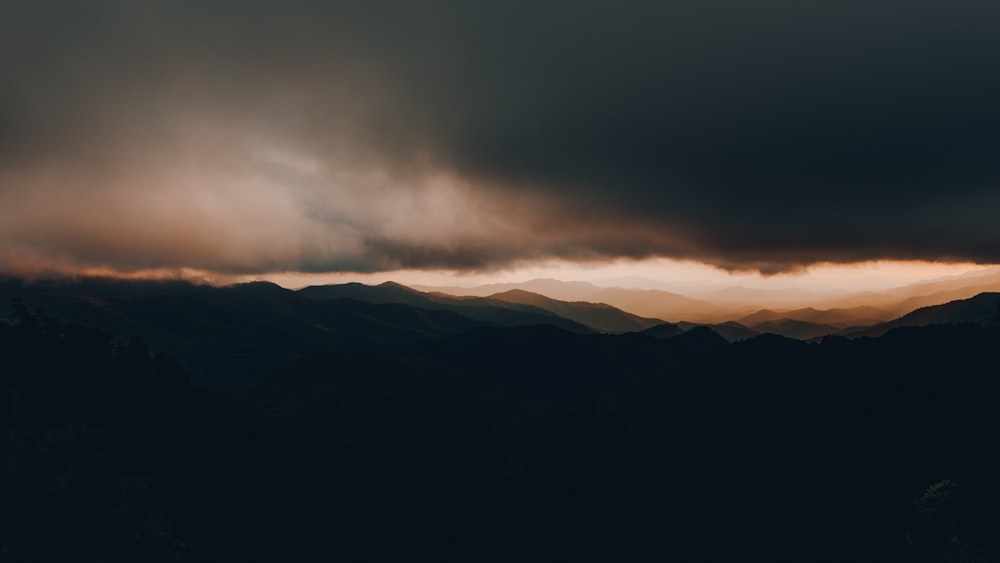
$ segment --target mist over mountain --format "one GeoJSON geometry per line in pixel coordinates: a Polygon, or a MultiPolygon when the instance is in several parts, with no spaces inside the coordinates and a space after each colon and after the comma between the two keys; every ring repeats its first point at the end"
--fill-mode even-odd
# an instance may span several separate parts
{"type": "MultiPolygon", "coordinates": [[[[732,338],[737,339],[758,333],[771,332],[795,338],[809,338],[846,331],[854,333],[904,315],[918,308],[972,297],[980,293],[1000,290],[1000,271],[994,268],[912,284],[886,291],[849,293],[832,297],[827,293],[801,289],[776,290],[738,287],[691,289],[690,294],[699,298],[653,289],[629,289],[614,287],[601,287],[587,282],[565,282],[548,279],[537,279],[519,283],[491,284],[471,288],[418,286],[425,290],[452,295],[490,295],[496,292],[518,290],[533,292],[552,298],[606,303],[630,313],[680,323],[699,325],[722,325],[735,322],[750,332],[739,329],[729,332],[732,338]]],[[[624,284],[636,280],[623,279],[624,284]]]]}
{"type": "Polygon", "coordinates": [[[810,305],[819,308],[841,308],[861,306],[870,306],[886,310],[896,316],[900,316],[920,307],[940,304],[959,299],[966,299],[984,292],[1000,291],[1000,270],[993,268],[908,285],[887,291],[865,292],[817,302],[810,305]]]}
{"type": "Polygon", "coordinates": [[[1000,2],[993,0],[428,1],[398,0],[0,0],[0,563],[639,562],[1000,563],[1000,376],[1000,2]]]}
{"type": "Polygon", "coordinates": [[[838,297],[845,292],[818,291],[800,288],[766,289],[735,286],[715,289],[695,289],[684,294],[703,300],[732,307],[747,306],[751,304],[770,307],[793,307],[806,303],[815,303],[822,300],[838,297]]]}
{"type": "Polygon", "coordinates": [[[661,290],[644,290],[600,287],[586,282],[566,282],[548,279],[537,279],[521,283],[489,284],[474,288],[418,286],[422,289],[456,295],[491,295],[513,290],[520,290],[540,294],[555,299],[573,301],[585,301],[595,303],[604,303],[636,315],[661,319],[673,322],[684,320],[700,322],[711,322],[724,319],[727,315],[726,310],[708,302],[661,290]]]}

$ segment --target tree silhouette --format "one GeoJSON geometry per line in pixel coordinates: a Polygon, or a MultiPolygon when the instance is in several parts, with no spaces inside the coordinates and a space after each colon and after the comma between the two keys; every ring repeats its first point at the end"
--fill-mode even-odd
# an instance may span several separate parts
{"type": "Polygon", "coordinates": [[[914,522],[911,529],[906,536],[907,541],[921,560],[949,563],[984,563],[998,561],[997,554],[986,550],[974,548],[960,537],[960,491],[957,483],[951,480],[942,480],[927,487],[921,496],[913,502],[914,522]]]}

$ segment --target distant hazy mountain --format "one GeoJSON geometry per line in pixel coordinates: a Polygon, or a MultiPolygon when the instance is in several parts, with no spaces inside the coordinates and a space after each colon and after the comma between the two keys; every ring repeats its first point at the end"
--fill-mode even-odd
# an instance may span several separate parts
{"type": "Polygon", "coordinates": [[[944,304],[919,308],[897,319],[868,328],[851,334],[851,336],[879,336],[896,327],[915,326],[926,326],[934,324],[969,323],[974,323],[985,326],[1000,323],[1000,293],[982,293],[971,298],[953,301],[944,304]]]}
{"type": "Polygon", "coordinates": [[[909,297],[892,304],[892,310],[902,312],[912,311],[922,307],[948,303],[952,301],[970,298],[983,293],[990,293],[1000,290],[1000,282],[995,283],[990,282],[969,286],[963,286],[955,288],[950,288],[926,294],[909,297]]]}
{"type": "Polygon", "coordinates": [[[1000,291],[1000,268],[992,268],[982,271],[972,272],[958,276],[950,276],[880,292],[866,292],[815,302],[812,306],[821,309],[846,308],[862,306],[872,306],[886,311],[895,316],[900,316],[922,307],[941,304],[956,300],[967,299],[982,293],[1000,291]]]}
{"type": "Polygon", "coordinates": [[[850,326],[868,326],[891,320],[894,315],[887,311],[869,306],[861,306],[852,308],[820,310],[810,307],[785,311],[779,311],[764,309],[738,319],[740,323],[759,330],[757,326],[763,323],[790,320],[821,325],[828,325],[840,329],[850,326]]]}
{"type": "Polygon", "coordinates": [[[535,306],[544,309],[562,317],[573,320],[602,332],[636,332],[655,326],[664,324],[662,320],[640,317],[603,303],[594,303],[578,301],[570,302],[557,300],[535,293],[516,289],[491,295],[490,299],[535,306]]]}
{"type": "Polygon", "coordinates": [[[732,311],[702,300],[695,299],[667,291],[613,288],[606,288],[583,282],[565,282],[548,279],[537,279],[521,283],[491,284],[473,288],[416,286],[422,289],[433,290],[452,295],[492,295],[512,290],[520,290],[540,294],[550,298],[566,301],[584,301],[592,303],[603,303],[642,317],[661,319],[672,322],[683,321],[702,323],[718,322],[728,320],[732,315],[732,311]]]}
{"type": "Polygon", "coordinates": [[[592,333],[594,329],[532,304],[519,303],[505,300],[478,297],[464,298],[440,294],[424,293],[394,282],[387,282],[376,286],[354,283],[306,287],[295,292],[301,296],[314,301],[327,301],[333,299],[351,299],[378,304],[399,303],[431,310],[445,310],[455,312],[476,320],[501,326],[524,326],[538,324],[549,324],[578,333],[592,333]]]}
{"type": "Polygon", "coordinates": [[[535,279],[524,282],[487,284],[475,287],[441,286],[431,286],[413,285],[414,289],[430,292],[439,292],[456,296],[475,296],[484,297],[516,289],[541,294],[554,299],[570,301],[584,300],[585,296],[600,288],[587,282],[569,282],[550,279],[535,279]]]}
{"type": "Polygon", "coordinates": [[[353,282],[343,284],[312,286],[297,290],[296,293],[309,299],[324,301],[332,299],[353,299],[373,303],[401,303],[425,307],[436,303],[425,294],[393,282],[387,282],[374,286],[353,282]]]}
{"type": "Polygon", "coordinates": [[[814,303],[822,299],[827,299],[831,296],[829,292],[818,292],[806,289],[797,288],[779,289],[765,289],[734,286],[704,291],[696,291],[689,294],[702,300],[718,304],[769,306],[793,306],[804,303],[814,303]]]}
{"type": "MultiPolygon", "coordinates": [[[[831,296],[829,292],[816,292],[800,288],[768,289],[737,287],[691,287],[683,294],[653,289],[602,287],[586,282],[568,282],[549,279],[538,279],[517,283],[491,284],[473,288],[416,286],[419,290],[436,291],[441,295],[483,297],[513,290],[520,290],[543,295],[552,299],[606,304],[641,317],[662,319],[672,323],[683,322],[712,325],[734,320],[754,332],[779,331],[784,335],[812,333],[829,329],[817,326],[808,328],[800,323],[834,326],[836,332],[848,330],[852,331],[886,322],[919,308],[971,297],[984,292],[1000,291],[1000,267],[944,277],[889,290],[831,296]],[[773,324],[784,319],[799,323],[773,324]],[[766,322],[772,323],[758,330],[755,326],[766,322]]],[[[617,280],[624,284],[651,287],[655,280],[624,278],[617,280]]]]}
{"type": "MultiPolygon", "coordinates": [[[[951,300],[968,298],[983,292],[1000,291],[1000,267],[952,275],[886,290],[836,294],[829,291],[817,291],[801,288],[768,289],[737,287],[710,288],[702,290],[683,291],[684,295],[707,301],[727,309],[746,307],[782,310],[787,309],[814,308],[818,310],[853,309],[866,306],[878,309],[870,318],[884,321],[924,306],[940,304],[951,300]]],[[[825,320],[795,317],[787,317],[800,320],[838,325],[844,323],[825,320]]],[[[853,315],[862,311],[848,311],[853,315]]]]}
{"type": "Polygon", "coordinates": [[[665,291],[655,290],[628,290],[616,288],[599,288],[586,297],[587,301],[606,303],[630,312],[640,315],[663,319],[672,322],[685,321],[709,323],[728,320],[729,314],[726,310],[708,302],[665,291]]]}

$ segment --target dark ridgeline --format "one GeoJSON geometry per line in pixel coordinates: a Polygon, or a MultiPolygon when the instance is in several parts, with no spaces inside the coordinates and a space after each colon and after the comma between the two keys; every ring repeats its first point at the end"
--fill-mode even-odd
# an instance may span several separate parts
{"type": "Polygon", "coordinates": [[[19,294],[8,323],[0,323],[0,476],[0,561],[82,561],[579,560],[996,561],[1000,464],[994,451],[1000,420],[1000,328],[996,312],[966,323],[896,328],[877,338],[829,337],[813,344],[769,334],[731,343],[707,327],[615,335],[583,334],[543,325],[510,326],[473,319],[456,311],[344,299],[314,301],[268,284],[220,288],[87,282],[60,286],[5,285],[6,294],[19,294]],[[87,328],[34,310],[38,303],[65,318],[105,327],[87,328]]]}

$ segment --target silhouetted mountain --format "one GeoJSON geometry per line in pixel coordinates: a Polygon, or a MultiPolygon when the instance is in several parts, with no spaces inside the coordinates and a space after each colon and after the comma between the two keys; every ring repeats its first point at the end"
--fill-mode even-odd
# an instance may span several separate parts
{"type": "Polygon", "coordinates": [[[555,299],[571,301],[583,300],[585,296],[600,288],[593,284],[586,282],[570,282],[551,279],[535,279],[524,282],[484,284],[476,287],[457,287],[423,286],[417,285],[416,288],[425,291],[434,291],[456,296],[475,296],[484,297],[513,290],[521,290],[546,296],[555,299]]]}
{"type": "Polygon", "coordinates": [[[761,333],[770,333],[802,340],[806,340],[814,338],[839,333],[841,328],[829,325],[808,322],[792,319],[783,318],[777,320],[762,322],[753,326],[753,329],[761,333]]]}
{"type": "Polygon", "coordinates": [[[869,307],[858,307],[851,309],[818,310],[813,308],[805,308],[779,312],[767,309],[763,309],[734,321],[705,325],[697,323],[682,322],[677,325],[682,330],[688,330],[696,326],[708,326],[730,341],[738,341],[747,339],[763,333],[770,333],[805,340],[842,332],[846,327],[866,327],[882,321],[872,318],[873,314],[885,319],[887,312],[869,307]]]}
{"type": "MultiPolygon", "coordinates": [[[[180,366],[170,358],[151,354],[142,341],[115,342],[109,334],[14,307],[11,325],[0,321],[0,395],[5,399],[0,408],[0,561],[218,562],[225,561],[399,560],[431,552],[452,561],[500,525],[483,507],[492,507],[508,519],[513,511],[506,507],[513,481],[503,473],[521,424],[507,427],[520,411],[491,396],[473,378],[449,379],[438,369],[399,372],[365,360],[354,373],[365,375],[354,389],[342,379],[337,392],[315,397],[316,381],[329,375],[324,366],[293,363],[283,373],[309,389],[273,388],[273,402],[313,395],[329,418],[307,418],[299,411],[282,410],[267,418],[234,400],[191,386],[180,366]],[[423,385],[437,383],[420,401],[423,385]],[[463,521],[475,509],[475,525],[463,521]]],[[[510,556],[503,546],[492,548],[483,558],[501,560],[510,556]]],[[[507,522],[506,530],[518,530],[518,524],[507,522]]]]}
{"type": "Polygon", "coordinates": [[[811,343],[767,333],[731,343],[710,327],[694,326],[668,339],[641,334],[580,334],[545,325],[514,327],[489,326],[450,311],[348,299],[312,300],[266,283],[217,288],[188,285],[88,284],[20,286],[8,321],[0,324],[0,560],[188,561],[437,560],[472,561],[633,560],[734,561],[761,554],[775,561],[997,561],[1000,461],[991,448],[1000,422],[1000,379],[993,376],[1000,353],[999,295],[989,295],[920,314],[924,327],[897,327],[878,338],[827,337],[811,343]],[[219,396],[189,384],[178,362],[150,351],[171,343],[218,368],[217,377],[254,381],[219,396]],[[126,329],[148,330],[161,344],[114,336],[30,311],[35,304],[46,304],[126,329]]]}
{"type": "Polygon", "coordinates": [[[694,353],[698,354],[724,348],[728,345],[728,341],[720,334],[712,328],[707,326],[697,326],[678,335],[668,340],[667,342],[672,350],[681,350],[685,353],[694,353]]]}
{"type": "Polygon", "coordinates": [[[426,308],[437,303],[431,296],[393,282],[387,282],[374,286],[352,282],[350,283],[307,287],[297,290],[296,293],[311,300],[324,301],[335,299],[351,299],[373,303],[401,303],[426,308]]]}
{"type": "Polygon", "coordinates": [[[667,323],[649,328],[639,333],[658,339],[667,339],[683,334],[695,329],[707,329],[731,342],[741,341],[761,334],[736,322],[730,322],[708,325],[686,322],[674,323],[667,323]]]}
{"type": "Polygon", "coordinates": [[[935,324],[972,323],[984,325],[1000,323],[1000,293],[982,293],[971,298],[953,301],[944,304],[919,308],[897,319],[851,333],[851,336],[880,336],[897,327],[924,326],[935,324]]]}
{"type": "Polygon", "coordinates": [[[379,304],[398,303],[433,310],[448,310],[485,323],[503,326],[524,326],[540,324],[549,324],[575,332],[591,333],[594,329],[530,303],[519,303],[506,300],[476,297],[462,298],[439,294],[424,293],[393,282],[387,282],[376,286],[371,286],[355,283],[309,287],[301,289],[297,293],[309,299],[320,301],[346,298],[379,304]]]}
{"type": "Polygon", "coordinates": [[[756,336],[761,333],[733,320],[727,322],[708,325],[715,331],[730,341],[740,341],[756,336]]]}
{"type": "Polygon", "coordinates": [[[641,333],[658,339],[662,339],[674,337],[680,333],[681,329],[678,325],[670,323],[663,323],[643,330],[641,333]]]}
{"type": "Polygon", "coordinates": [[[854,308],[819,310],[811,307],[782,311],[763,309],[752,314],[738,319],[740,323],[756,329],[757,324],[785,319],[817,324],[829,325],[840,328],[855,325],[871,325],[890,320],[892,316],[888,311],[866,306],[852,307],[854,308]]]}
{"type": "Polygon", "coordinates": [[[954,301],[972,298],[982,293],[997,292],[1000,288],[1000,282],[969,286],[961,286],[957,288],[938,291],[931,293],[913,296],[893,303],[892,311],[905,312],[912,311],[919,308],[944,304],[954,301]]]}
{"type": "Polygon", "coordinates": [[[722,336],[727,340],[733,342],[744,340],[759,335],[760,333],[735,321],[728,321],[728,322],[713,324],[704,324],[684,322],[677,323],[678,328],[682,331],[688,331],[698,327],[707,327],[722,336]]]}
{"type": "Polygon", "coordinates": [[[442,287],[423,287],[423,289],[434,290],[451,295],[492,295],[506,291],[519,290],[540,294],[553,299],[568,301],[581,301],[593,303],[603,303],[639,316],[670,321],[715,322],[725,320],[730,311],[708,302],[665,291],[613,288],[606,288],[583,282],[566,282],[545,279],[517,283],[484,285],[476,288],[442,287]]]}
{"type": "Polygon", "coordinates": [[[544,309],[562,317],[573,320],[601,332],[637,332],[664,323],[658,319],[643,318],[602,303],[592,303],[579,301],[571,302],[555,300],[542,295],[516,289],[491,295],[490,299],[535,306],[544,309]]]}
{"type": "Polygon", "coordinates": [[[466,331],[483,323],[450,311],[421,309],[401,304],[375,304],[345,299],[315,302],[270,283],[254,283],[218,288],[173,282],[165,283],[86,280],[82,282],[43,282],[32,284],[13,282],[0,284],[0,296],[6,301],[17,295],[31,307],[40,306],[64,319],[101,326],[118,337],[141,336],[156,349],[173,354],[190,367],[199,381],[214,386],[240,385],[312,349],[349,349],[441,337],[466,331]]]}
{"type": "MultiPolygon", "coordinates": [[[[920,307],[945,303],[952,300],[968,298],[983,292],[1000,291],[1000,268],[991,269],[951,276],[882,291],[869,291],[857,293],[819,292],[800,288],[768,289],[737,287],[718,287],[700,288],[694,285],[680,292],[618,287],[609,288],[585,282],[569,282],[547,279],[538,279],[517,283],[490,284],[472,288],[417,286],[420,290],[437,291],[456,296],[485,296],[515,289],[541,294],[553,299],[605,303],[633,314],[676,322],[684,321],[702,324],[709,324],[741,319],[762,309],[797,310],[796,314],[785,318],[840,327],[865,326],[889,320],[920,307]],[[807,314],[810,309],[829,312],[818,317],[807,314]]],[[[775,319],[750,320],[749,325],[775,319]]],[[[621,279],[622,284],[633,283],[627,279],[621,279]]],[[[647,279],[645,285],[654,283],[647,279]]]]}

